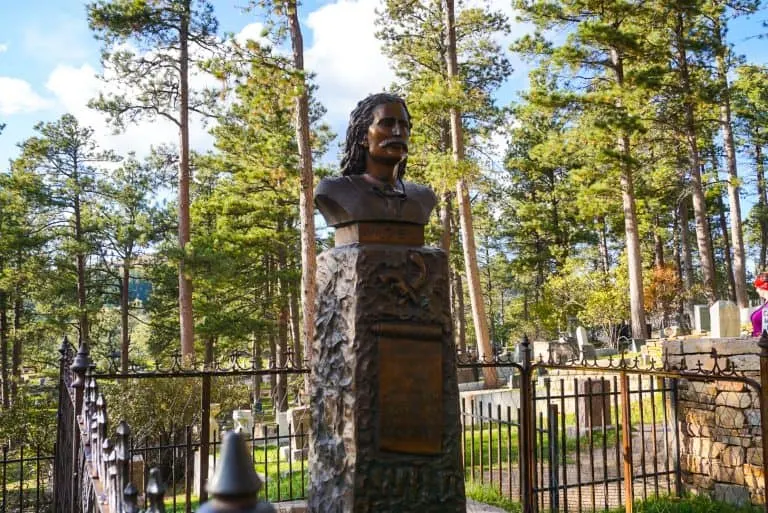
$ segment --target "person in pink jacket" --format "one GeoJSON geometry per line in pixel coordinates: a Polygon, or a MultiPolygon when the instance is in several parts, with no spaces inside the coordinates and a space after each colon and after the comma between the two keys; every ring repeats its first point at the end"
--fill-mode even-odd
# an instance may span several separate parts
{"type": "Polygon", "coordinates": [[[757,293],[764,302],[761,306],[752,313],[750,319],[753,327],[752,336],[756,337],[761,336],[764,327],[768,328],[768,308],[765,307],[768,305],[768,273],[760,273],[756,278],[754,283],[757,293]]]}

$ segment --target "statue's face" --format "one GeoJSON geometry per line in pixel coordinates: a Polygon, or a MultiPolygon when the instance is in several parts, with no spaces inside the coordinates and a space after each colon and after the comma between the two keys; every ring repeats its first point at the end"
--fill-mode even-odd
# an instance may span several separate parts
{"type": "Polygon", "coordinates": [[[373,162],[395,166],[407,154],[409,135],[410,131],[407,113],[403,105],[397,102],[378,105],[373,111],[373,121],[369,127],[363,144],[367,147],[369,157],[373,162]]]}

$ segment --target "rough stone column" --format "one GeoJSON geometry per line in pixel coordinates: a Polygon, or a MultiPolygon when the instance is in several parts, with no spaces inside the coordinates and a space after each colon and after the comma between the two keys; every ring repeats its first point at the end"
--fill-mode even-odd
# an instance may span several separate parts
{"type": "MultiPolygon", "coordinates": [[[[449,300],[448,262],[444,252],[399,240],[400,244],[360,243],[357,236],[358,242],[331,249],[318,256],[318,301],[316,335],[312,348],[309,512],[318,513],[465,513],[464,471],[461,466],[458,389],[449,300]]],[[[337,229],[337,244],[342,235],[337,229]]]]}

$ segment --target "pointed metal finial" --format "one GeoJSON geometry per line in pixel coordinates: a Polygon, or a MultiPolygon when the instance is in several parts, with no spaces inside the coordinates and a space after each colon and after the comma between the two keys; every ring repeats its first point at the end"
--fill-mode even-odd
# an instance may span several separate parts
{"type": "Polygon", "coordinates": [[[164,496],[166,489],[165,485],[163,483],[159,468],[154,467],[150,470],[146,490],[146,495],[149,502],[149,506],[145,511],[145,513],[165,513],[164,496]]]}

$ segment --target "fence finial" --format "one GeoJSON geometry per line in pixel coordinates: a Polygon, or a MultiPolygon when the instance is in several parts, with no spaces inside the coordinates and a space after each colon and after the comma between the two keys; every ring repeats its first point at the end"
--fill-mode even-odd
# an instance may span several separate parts
{"type": "Polygon", "coordinates": [[[123,494],[123,513],[139,513],[140,511],[137,502],[138,494],[138,490],[132,482],[125,487],[123,494]]]}
{"type": "Polygon", "coordinates": [[[237,504],[241,513],[273,513],[277,511],[271,504],[258,501],[258,493],[263,485],[255,471],[244,437],[240,434],[228,431],[223,438],[221,452],[221,459],[214,476],[209,485],[208,490],[213,499],[204,504],[198,513],[217,513],[231,510],[233,503],[237,504]]]}
{"type": "Polygon", "coordinates": [[[144,513],[165,513],[164,496],[166,489],[161,477],[159,468],[155,467],[150,470],[146,490],[146,495],[150,504],[144,513]]]}

